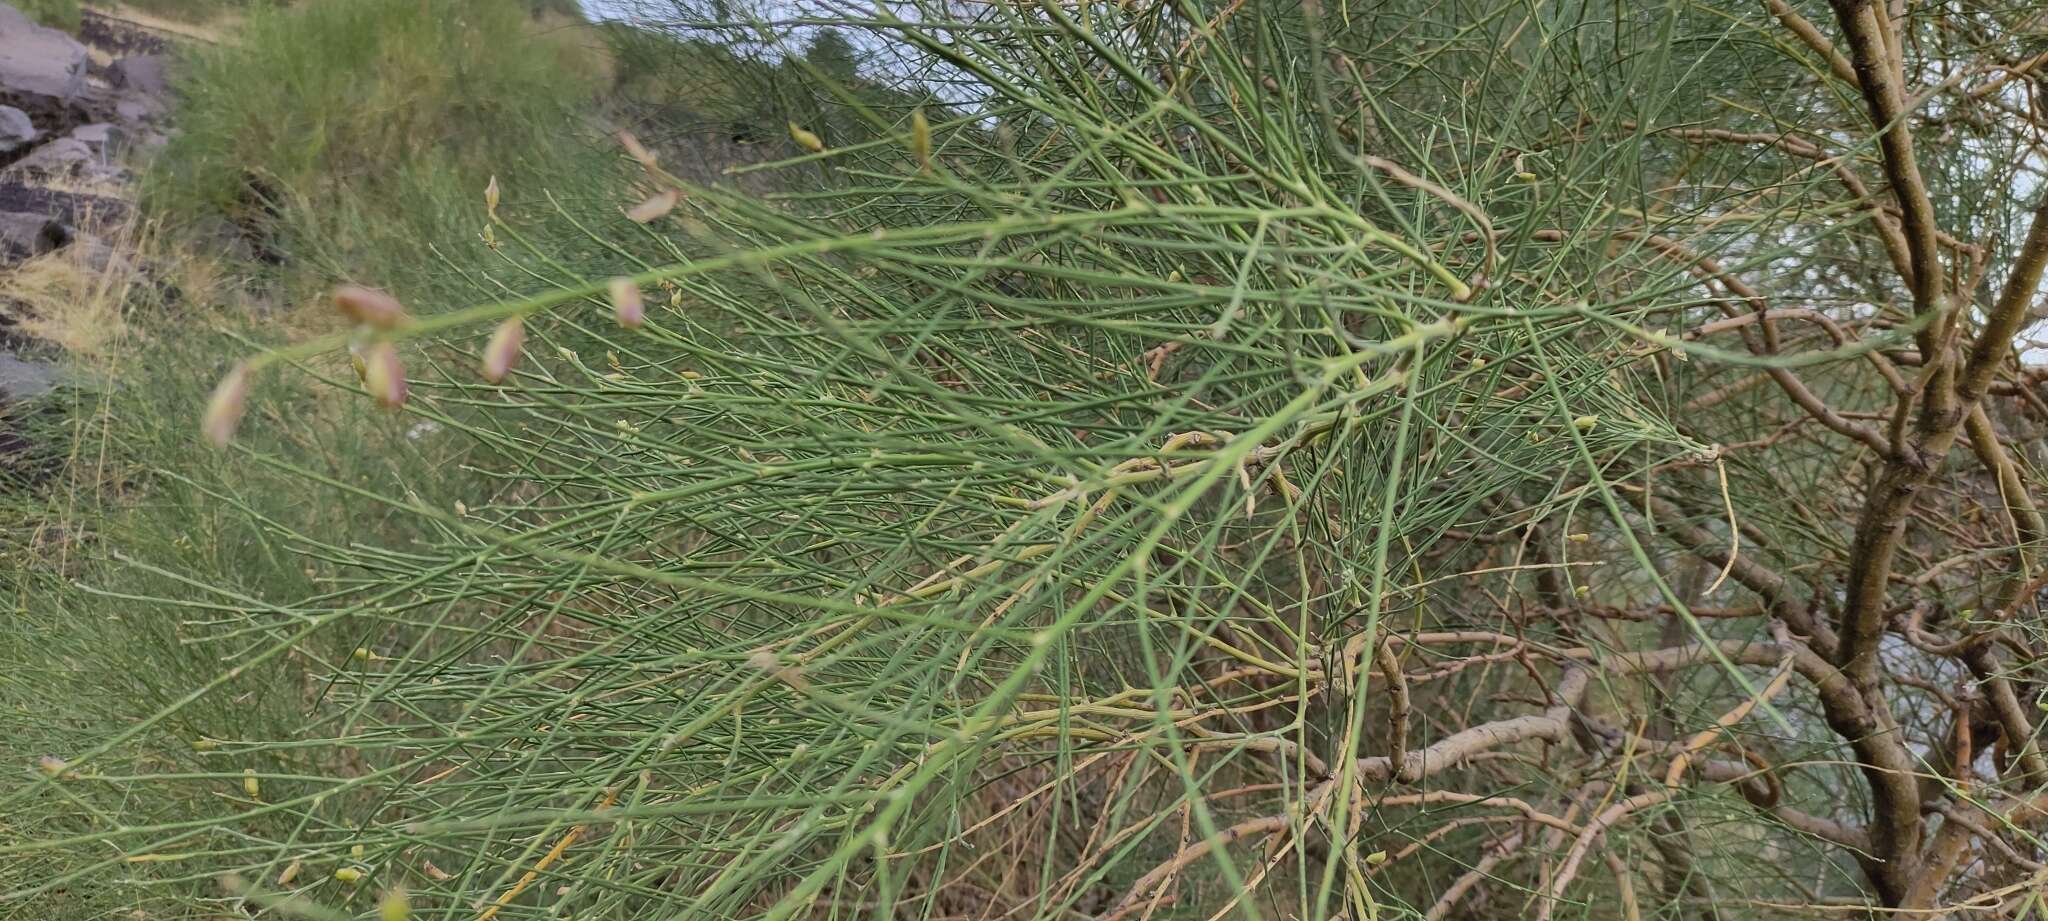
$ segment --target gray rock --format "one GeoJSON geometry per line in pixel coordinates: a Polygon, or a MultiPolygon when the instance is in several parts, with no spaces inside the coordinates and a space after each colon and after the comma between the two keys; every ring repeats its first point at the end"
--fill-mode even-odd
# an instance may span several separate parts
{"type": "Polygon", "coordinates": [[[30,117],[20,109],[9,106],[0,106],[0,153],[11,152],[35,140],[40,134],[30,117]]]}
{"type": "Polygon", "coordinates": [[[35,256],[51,251],[69,242],[71,235],[69,228],[60,221],[45,214],[30,212],[0,212],[0,249],[13,256],[35,256]]]}
{"type": "Polygon", "coordinates": [[[108,78],[111,85],[144,94],[161,95],[168,91],[167,58],[160,54],[142,54],[123,58],[114,62],[109,69],[108,78]]]}
{"type": "Polygon", "coordinates": [[[88,63],[87,50],[80,43],[61,31],[37,25],[13,7],[0,3],[0,87],[15,95],[40,98],[58,104],[69,102],[85,87],[88,63]]]}
{"type": "Polygon", "coordinates": [[[106,123],[94,123],[76,127],[70,133],[70,137],[88,144],[102,147],[119,142],[122,133],[113,125],[106,123]]]}
{"type": "Polygon", "coordinates": [[[17,162],[14,168],[24,171],[35,171],[55,174],[72,172],[81,164],[94,159],[95,153],[88,144],[75,138],[65,137],[45,143],[17,162]]]}
{"type": "Polygon", "coordinates": [[[39,396],[53,389],[58,379],[58,370],[48,363],[22,360],[12,355],[0,352],[0,402],[24,400],[39,396]]]}
{"type": "Polygon", "coordinates": [[[130,124],[144,122],[158,117],[167,110],[161,99],[152,96],[137,94],[123,96],[115,101],[114,106],[115,115],[120,121],[130,124]]]}

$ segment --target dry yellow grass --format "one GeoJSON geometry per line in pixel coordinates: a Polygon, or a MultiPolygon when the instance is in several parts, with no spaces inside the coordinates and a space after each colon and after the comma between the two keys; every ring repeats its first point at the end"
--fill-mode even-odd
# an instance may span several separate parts
{"type": "Polygon", "coordinates": [[[217,13],[201,23],[174,19],[137,9],[126,4],[116,3],[83,4],[84,10],[127,22],[143,29],[173,38],[217,44],[232,41],[231,36],[243,17],[234,13],[217,13]]]}
{"type": "Polygon", "coordinates": [[[128,331],[123,307],[138,276],[131,261],[117,250],[103,250],[81,243],[24,261],[0,281],[0,296],[10,304],[6,309],[16,315],[21,332],[58,346],[74,357],[91,360],[113,356],[126,340],[128,331]]]}

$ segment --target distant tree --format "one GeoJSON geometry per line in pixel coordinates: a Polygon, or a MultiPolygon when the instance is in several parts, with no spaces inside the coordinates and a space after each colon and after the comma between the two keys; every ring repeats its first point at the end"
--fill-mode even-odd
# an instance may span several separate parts
{"type": "Polygon", "coordinates": [[[843,82],[849,82],[857,75],[858,65],[855,48],[840,30],[833,28],[824,28],[816,32],[808,42],[804,52],[805,60],[829,78],[843,82]]]}

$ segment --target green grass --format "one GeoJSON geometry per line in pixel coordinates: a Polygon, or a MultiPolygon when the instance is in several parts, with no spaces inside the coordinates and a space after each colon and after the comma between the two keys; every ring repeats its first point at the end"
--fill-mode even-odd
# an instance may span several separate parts
{"type": "Polygon", "coordinates": [[[43,25],[68,31],[74,30],[78,27],[81,17],[81,6],[78,0],[24,0],[14,5],[33,20],[43,25]]]}
{"type": "Polygon", "coordinates": [[[421,247],[476,236],[482,189],[494,174],[515,199],[539,195],[539,179],[574,175],[590,129],[572,117],[599,86],[590,47],[597,41],[584,27],[561,21],[537,23],[517,0],[422,4],[411,0],[364,0],[253,12],[232,46],[194,50],[180,87],[179,132],[153,165],[144,192],[152,211],[182,220],[224,219],[240,227],[283,260],[288,291],[301,296],[345,276],[397,288],[428,283],[442,270],[421,247]]]}

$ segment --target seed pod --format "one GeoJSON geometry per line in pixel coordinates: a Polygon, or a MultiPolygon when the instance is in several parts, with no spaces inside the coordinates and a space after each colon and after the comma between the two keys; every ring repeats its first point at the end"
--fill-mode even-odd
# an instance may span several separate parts
{"type": "Polygon", "coordinates": [[[351,859],[361,860],[365,853],[365,846],[359,843],[351,845],[350,852],[351,859]]]}
{"type": "Polygon", "coordinates": [[[248,768],[243,771],[242,790],[252,799],[261,799],[261,785],[254,768],[248,768]]]}
{"type": "Polygon", "coordinates": [[[343,867],[335,870],[333,875],[336,880],[348,884],[354,884],[364,879],[364,874],[361,870],[351,867],[343,867]]]}
{"type": "Polygon", "coordinates": [[[810,153],[821,153],[825,151],[825,145],[819,136],[791,121],[788,125],[790,135],[793,141],[801,148],[810,153]]]}
{"type": "Polygon", "coordinates": [[[237,364],[219,383],[210,398],[203,415],[201,428],[204,439],[217,448],[225,448],[231,441],[245,410],[248,385],[248,370],[246,364],[237,364]]]}
{"type": "Polygon", "coordinates": [[[345,285],[335,289],[332,296],[337,310],[354,322],[380,329],[390,329],[402,322],[404,315],[403,306],[396,298],[380,290],[354,285],[345,285]]]}
{"type": "Polygon", "coordinates": [[[42,773],[52,777],[62,777],[68,772],[68,763],[62,759],[54,756],[45,755],[38,758],[38,766],[42,773]]]}
{"type": "Polygon", "coordinates": [[[1598,425],[1599,419],[1599,415],[1584,415],[1574,419],[1572,423],[1574,427],[1583,432],[1587,432],[1591,431],[1598,425]]]}
{"type": "Polygon", "coordinates": [[[1388,855],[1384,850],[1372,852],[1366,856],[1365,860],[1369,865],[1376,866],[1384,864],[1388,859],[1388,855]]]}
{"type": "Polygon", "coordinates": [[[931,170],[932,146],[931,130],[929,122],[921,108],[913,110],[911,118],[912,131],[911,140],[911,149],[921,168],[926,171],[931,170]]]}
{"type": "Polygon", "coordinates": [[[483,352],[481,371],[483,378],[492,384],[501,383],[520,357],[524,338],[522,321],[515,316],[502,322],[492,335],[483,352]]]}
{"type": "Polygon", "coordinates": [[[276,880],[277,885],[281,886],[290,884],[297,876],[304,865],[301,859],[295,858],[280,872],[276,880]]]}
{"type": "Polygon", "coordinates": [[[388,341],[381,341],[372,345],[368,350],[366,358],[365,386],[382,407],[394,410],[401,408],[406,399],[408,388],[403,367],[399,359],[395,345],[388,341]]]}
{"type": "Polygon", "coordinates": [[[208,752],[218,749],[218,742],[213,739],[205,737],[200,737],[192,740],[189,744],[193,751],[198,752],[208,752]]]}
{"type": "Polygon", "coordinates": [[[644,303],[638,286],[629,278],[619,277],[611,280],[609,284],[609,296],[614,309],[617,322],[623,327],[630,329],[638,329],[644,323],[644,303]]]}
{"type": "Polygon", "coordinates": [[[497,217],[497,209],[500,199],[500,190],[496,177],[492,174],[484,191],[484,197],[489,218],[495,221],[497,217]]]}

